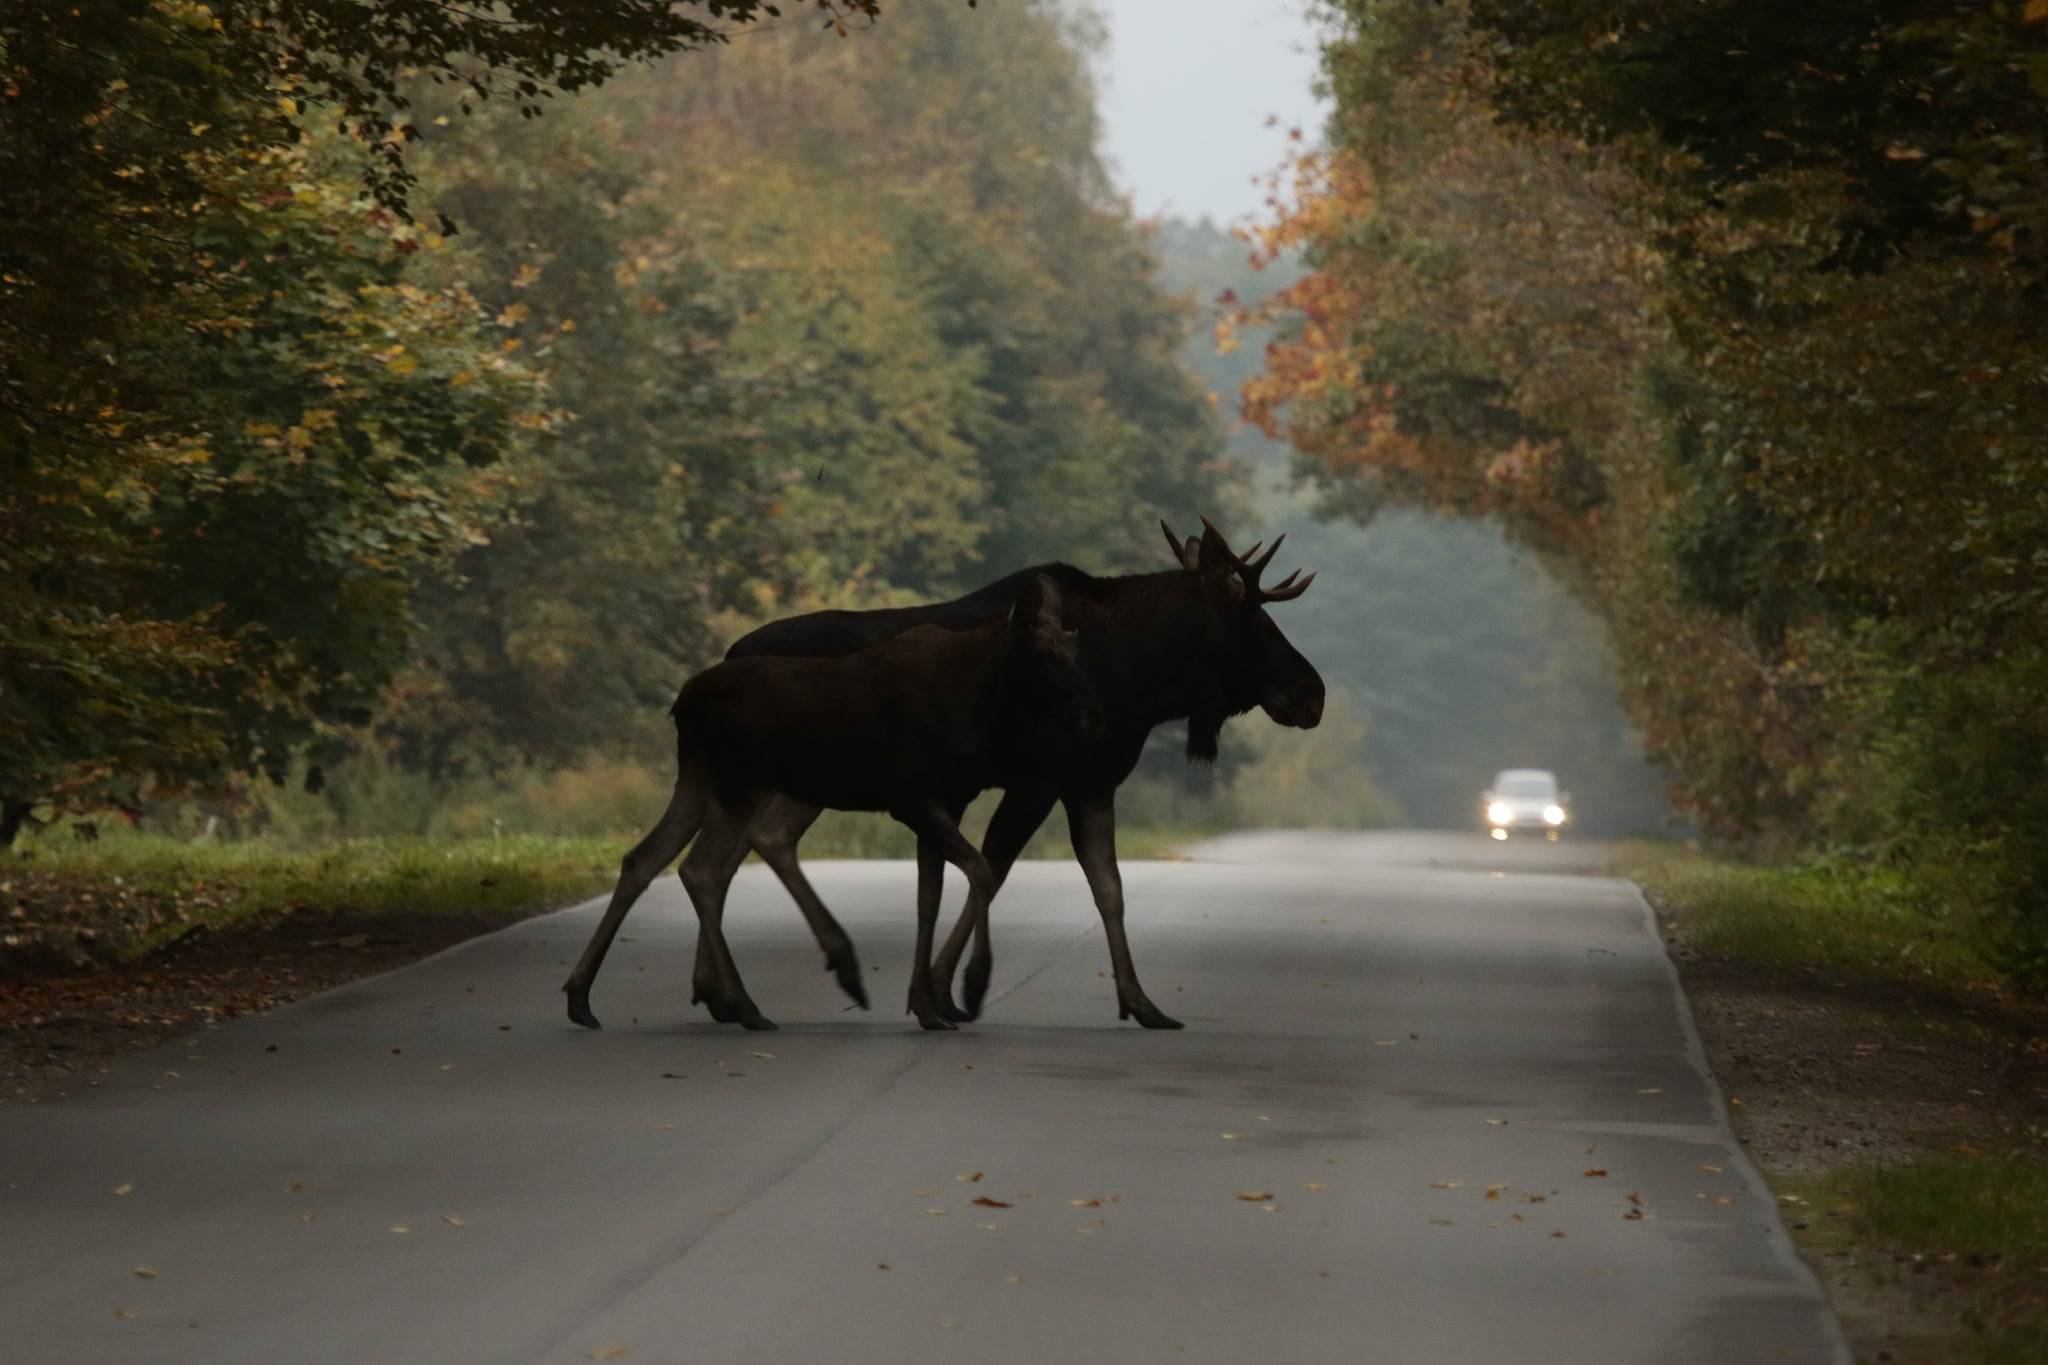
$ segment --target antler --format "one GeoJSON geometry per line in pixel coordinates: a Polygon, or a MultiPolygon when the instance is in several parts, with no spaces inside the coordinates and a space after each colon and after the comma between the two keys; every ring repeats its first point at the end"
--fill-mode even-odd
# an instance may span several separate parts
{"type": "Polygon", "coordinates": [[[1288,578],[1270,589],[1262,590],[1259,594],[1260,600],[1267,603],[1293,600],[1305,593],[1316,577],[1316,572],[1310,572],[1297,583],[1294,574],[1290,574],[1288,578]]]}
{"type": "Polygon", "coordinates": [[[1286,537],[1282,532],[1256,561],[1250,557],[1257,554],[1262,542],[1255,543],[1243,556],[1229,550],[1221,532],[1206,517],[1201,517],[1205,529],[1223,543],[1249,595],[1257,603],[1267,603],[1292,600],[1302,595],[1317,576],[1312,572],[1302,577],[1299,569],[1271,588],[1260,588],[1259,578],[1277,554],[1286,537]]]}

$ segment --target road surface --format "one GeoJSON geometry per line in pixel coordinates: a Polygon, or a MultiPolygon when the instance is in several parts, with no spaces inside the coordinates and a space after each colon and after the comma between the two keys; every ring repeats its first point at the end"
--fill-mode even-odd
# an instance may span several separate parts
{"type": "Polygon", "coordinates": [[[1494,845],[1475,835],[1266,835],[1204,844],[1193,861],[1126,866],[1134,949],[1147,990],[1189,1027],[1172,1034],[1117,1024],[1100,929],[1072,864],[1020,865],[996,907],[998,967],[987,1019],[956,1034],[925,1035],[900,1013],[912,926],[908,864],[818,864],[812,871],[866,954],[877,1012],[846,1012],[790,904],[759,868],[741,875],[727,920],[737,959],[779,1034],[718,1027],[686,1002],[694,927],[672,877],[630,919],[593,996],[604,1033],[569,1026],[557,988],[596,916],[595,904],[532,921],[410,967],[126,1061],[96,1088],[0,1111],[0,1352],[9,1362],[704,1362],[1359,1362],[1806,1362],[1844,1359],[1836,1327],[1725,1125],[1669,967],[1631,885],[1584,874],[1602,860],[1586,843],[1494,845]]]}

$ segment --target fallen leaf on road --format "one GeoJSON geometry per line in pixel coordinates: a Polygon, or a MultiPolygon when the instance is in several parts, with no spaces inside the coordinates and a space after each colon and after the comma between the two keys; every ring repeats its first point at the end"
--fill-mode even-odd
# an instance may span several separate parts
{"type": "Polygon", "coordinates": [[[604,1361],[624,1359],[629,1355],[629,1348],[623,1345],[612,1345],[592,1350],[587,1353],[589,1359],[604,1361]]]}
{"type": "Polygon", "coordinates": [[[1088,1198],[1074,1199],[1069,1201],[1071,1207],[1086,1208],[1101,1207],[1105,1201],[1097,1196],[1088,1198]]]}
{"type": "Polygon", "coordinates": [[[121,1308],[115,1308],[112,1316],[118,1320],[130,1320],[133,1316],[128,1310],[121,1308]]]}
{"type": "Polygon", "coordinates": [[[1460,1180],[1444,1180],[1430,1183],[1430,1188],[1437,1189],[1454,1189],[1460,1187],[1464,1182],[1460,1180]]]}
{"type": "Polygon", "coordinates": [[[1455,1221],[1450,1219],[1433,1217],[1428,1220],[1432,1225],[1447,1226],[1455,1226],[1455,1221]]]}
{"type": "Polygon", "coordinates": [[[1713,1196],[1713,1202],[1718,1205],[1723,1206],[1731,1206],[1735,1201],[1735,1196],[1731,1195],[1713,1196]]]}
{"type": "Polygon", "coordinates": [[[1273,1197],[1270,1191],[1244,1191],[1236,1194],[1234,1198],[1248,1202],[1260,1202],[1269,1200],[1273,1197]]]}
{"type": "Polygon", "coordinates": [[[409,1226],[402,1224],[395,1224],[390,1226],[389,1231],[394,1234],[401,1235],[409,1234],[411,1230],[409,1226]]]}
{"type": "Polygon", "coordinates": [[[946,1208],[939,1206],[933,1206],[925,1209],[926,1214],[934,1216],[943,1216],[948,1212],[946,1208]]]}
{"type": "Polygon", "coordinates": [[[1642,1220],[1645,1216],[1643,1212],[1640,1208],[1632,1208],[1623,1214],[1623,1218],[1627,1220],[1642,1220]]]}
{"type": "Polygon", "coordinates": [[[311,1212],[303,1212],[298,1215],[298,1220],[304,1223],[311,1223],[316,1221],[317,1214],[311,1212]]]}
{"type": "Polygon", "coordinates": [[[466,1221],[461,1216],[444,1214],[441,1219],[447,1226],[454,1227],[463,1227],[467,1226],[466,1221]]]}
{"type": "Polygon", "coordinates": [[[113,1188],[110,1192],[115,1195],[120,1196],[125,1196],[132,1193],[134,1186],[131,1182],[126,1182],[113,1188]]]}
{"type": "Polygon", "coordinates": [[[1224,1132],[1220,1134],[1221,1139],[1227,1141],[1235,1141],[1240,1139],[1241,1134],[1233,1132],[1224,1132]]]}
{"type": "Polygon", "coordinates": [[[1269,1213],[1278,1211],[1278,1205],[1273,1203],[1266,1203],[1260,1205],[1261,1210],[1269,1213]]]}
{"type": "Polygon", "coordinates": [[[1557,1230],[1550,1233],[1551,1237],[1560,1239],[1565,1238],[1566,1233],[1561,1230],[1557,1230]]]}
{"type": "Polygon", "coordinates": [[[1373,1040],[1373,1045],[1380,1047],[1393,1047],[1397,1045],[1398,1040],[1373,1040]]]}
{"type": "Polygon", "coordinates": [[[772,1052],[758,1051],[750,1051],[749,1055],[761,1059],[775,1059],[776,1055],[772,1052]]]}
{"type": "Polygon", "coordinates": [[[308,1187],[307,1183],[302,1181],[295,1181],[288,1184],[285,1188],[285,1193],[294,1194],[305,1191],[308,1187]]]}
{"type": "Polygon", "coordinates": [[[984,1196],[977,1197],[971,1201],[973,1205],[982,1207],[995,1208],[1007,1208],[1012,1207],[1011,1203],[984,1196]]]}
{"type": "Polygon", "coordinates": [[[934,1194],[934,1189],[927,1187],[917,1189],[913,1191],[914,1197],[928,1198],[934,1194]]]}
{"type": "Polygon", "coordinates": [[[1503,1118],[1489,1118],[1484,1121],[1490,1126],[1505,1126],[1509,1121],[1503,1118]]]}
{"type": "Polygon", "coordinates": [[[983,1178],[984,1173],[979,1171],[968,1173],[956,1174],[955,1180],[966,1183],[979,1183],[983,1178]]]}
{"type": "Polygon", "coordinates": [[[158,1273],[155,1269],[146,1265],[138,1265],[133,1268],[132,1273],[135,1277],[146,1280],[156,1278],[158,1273]]]}
{"type": "Polygon", "coordinates": [[[1306,1182],[1304,1188],[1310,1191],[1320,1191],[1326,1188],[1325,1184],[1318,1182],[1306,1182]]]}
{"type": "Polygon", "coordinates": [[[1501,1196],[1501,1191],[1506,1187],[1503,1185],[1489,1185],[1486,1190],[1484,1197],[1488,1200],[1499,1200],[1501,1196]]]}
{"type": "Polygon", "coordinates": [[[675,1073],[670,1072],[666,1073],[661,1073],[661,1078],[666,1079],[680,1079],[687,1078],[686,1073],[675,1073]]]}
{"type": "Polygon", "coordinates": [[[1653,1087],[1651,1088],[1641,1088],[1635,1092],[1640,1095],[1655,1095],[1663,1093],[1662,1087],[1653,1087]]]}
{"type": "Polygon", "coordinates": [[[1608,1176],[1608,1171],[1602,1168],[1589,1168],[1584,1172],[1584,1176],[1588,1178],[1604,1178],[1608,1176]]]}
{"type": "Polygon", "coordinates": [[[1701,1172],[1718,1174],[1722,1172],[1722,1168],[1717,1165],[1702,1163],[1696,1168],[1701,1172]]]}
{"type": "Polygon", "coordinates": [[[992,1231],[999,1230],[1001,1225],[995,1222],[978,1222],[976,1225],[979,1229],[992,1231]]]}

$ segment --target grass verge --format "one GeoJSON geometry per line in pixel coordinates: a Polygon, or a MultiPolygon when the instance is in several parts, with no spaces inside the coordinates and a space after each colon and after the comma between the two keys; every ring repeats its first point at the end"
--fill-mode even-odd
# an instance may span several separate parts
{"type": "Polygon", "coordinates": [[[1897,984],[1962,998],[2001,993],[2006,985],[1989,936],[1974,918],[1931,910],[1894,873],[1820,863],[1793,867],[1755,866],[1724,861],[1675,844],[1627,840],[1616,849],[1614,871],[1643,885],[1655,897],[1668,928],[1681,935],[1689,952],[1778,971],[1817,971],[1849,975],[1872,984],[1897,984]]]}
{"type": "Polygon", "coordinates": [[[0,965],[16,976],[130,962],[194,936],[220,937],[269,928],[288,916],[316,921],[335,936],[401,931],[426,920],[479,931],[600,891],[613,879],[623,844],[615,840],[519,837],[441,842],[415,838],[351,840],[304,851],[259,841],[199,842],[129,835],[84,844],[42,841],[0,864],[0,899],[8,917],[0,936],[0,965]]]}
{"type": "Polygon", "coordinates": [[[2048,1360],[2048,1059],[2042,1013],[2023,1005],[1999,970],[1989,935],[1967,918],[1932,912],[1886,874],[1834,866],[1760,867],[1727,862],[1676,846],[1634,842],[1618,849],[1615,870],[1645,886],[1682,977],[1715,1070],[1730,1097],[1730,1122],[1782,1201],[1788,1227],[1833,1299],[1858,1359],[1890,1365],[2007,1365],[2048,1360]]]}

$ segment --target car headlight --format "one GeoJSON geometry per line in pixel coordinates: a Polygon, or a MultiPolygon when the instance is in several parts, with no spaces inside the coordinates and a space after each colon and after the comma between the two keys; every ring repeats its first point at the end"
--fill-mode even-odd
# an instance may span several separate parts
{"type": "Polygon", "coordinates": [[[1487,813],[1488,817],[1495,825],[1505,825],[1513,821],[1514,813],[1512,807],[1506,803],[1497,801],[1488,806],[1487,813]]]}
{"type": "Polygon", "coordinates": [[[1543,809],[1543,817],[1549,825],[1560,825],[1566,821],[1566,813],[1562,807],[1556,804],[1550,804],[1543,809]]]}

